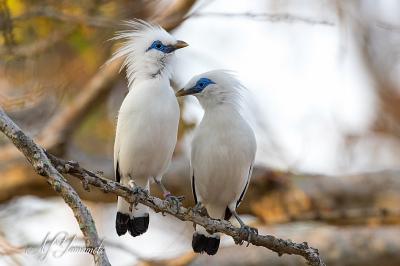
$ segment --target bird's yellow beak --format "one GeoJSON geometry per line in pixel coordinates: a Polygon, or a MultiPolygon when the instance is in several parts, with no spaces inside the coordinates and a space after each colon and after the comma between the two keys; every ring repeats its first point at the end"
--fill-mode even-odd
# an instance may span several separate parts
{"type": "Polygon", "coordinates": [[[193,88],[185,89],[181,89],[175,93],[176,97],[191,95],[193,95],[199,93],[199,91],[195,88],[197,87],[191,87],[193,88]]]}
{"type": "Polygon", "coordinates": [[[187,91],[184,90],[186,89],[181,89],[179,90],[175,93],[176,98],[177,97],[179,97],[187,95],[187,91]]]}
{"type": "Polygon", "coordinates": [[[180,49],[188,46],[189,45],[185,42],[181,40],[178,40],[176,44],[174,46],[175,50],[178,49],[180,49]]]}

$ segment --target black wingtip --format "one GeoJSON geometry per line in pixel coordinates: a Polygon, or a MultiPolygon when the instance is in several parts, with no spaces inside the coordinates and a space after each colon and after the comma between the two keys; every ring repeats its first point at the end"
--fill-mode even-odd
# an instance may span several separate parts
{"type": "Polygon", "coordinates": [[[149,216],[147,215],[148,216],[138,217],[134,217],[129,221],[128,228],[129,233],[134,237],[138,236],[146,232],[148,228],[149,222],[149,216]]]}
{"type": "Polygon", "coordinates": [[[196,232],[193,234],[192,243],[192,247],[194,252],[197,253],[201,253],[205,252],[209,255],[214,255],[217,253],[219,246],[220,242],[220,238],[211,237],[207,237],[202,234],[196,232]]]}
{"type": "Polygon", "coordinates": [[[128,226],[130,219],[129,215],[128,214],[124,214],[120,212],[117,212],[116,219],[116,223],[115,225],[118,236],[124,235],[127,231],[128,230],[128,226]]]}
{"type": "Polygon", "coordinates": [[[224,218],[225,220],[229,220],[232,216],[232,212],[230,211],[228,207],[226,207],[225,212],[224,218]]]}

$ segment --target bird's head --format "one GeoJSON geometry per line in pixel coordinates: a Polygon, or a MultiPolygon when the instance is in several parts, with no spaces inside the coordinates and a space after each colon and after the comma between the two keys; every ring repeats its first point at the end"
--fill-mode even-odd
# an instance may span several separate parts
{"type": "Polygon", "coordinates": [[[222,70],[214,70],[198,75],[194,76],[182,89],[176,92],[177,97],[189,95],[195,96],[203,107],[204,108],[211,106],[219,105],[224,104],[235,104],[239,102],[241,98],[241,93],[245,88],[235,76],[230,71],[222,70]]]}
{"type": "Polygon", "coordinates": [[[154,78],[162,74],[171,75],[170,64],[171,57],[177,49],[181,49],[189,45],[183,41],[177,40],[160,26],[151,24],[141,20],[133,20],[125,23],[129,28],[129,30],[118,32],[114,40],[124,40],[123,44],[114,54],[112,60],[121,57],[126,57],[122,67],[127,67],[127,76],[129,81],[132,82],[136,77],[154,78]]]}

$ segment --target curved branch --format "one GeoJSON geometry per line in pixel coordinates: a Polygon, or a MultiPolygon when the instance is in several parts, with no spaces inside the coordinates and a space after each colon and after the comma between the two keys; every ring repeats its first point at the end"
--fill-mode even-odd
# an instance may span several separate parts
{"type": "Polygon", "coordinates": [[[102,246],[102,242],[98,236],[94,221],[89,211],[83,203],[76,192],[72,187],[52,164],[43,149],[34,143],[32,139],[25,134],[4,112],[0,106],[0,129],[14,144],[24,155],[37,173],[45,177],[47,181],[52,187],[64,200],[72,210],[82,232],[85,237],[86,246],[88,247],[97,248],[98,252],[93,253],[94,258],[96,265],[110,265],[106,254],[102,246]]]}
{"type": "Polygon", "coordinates": [[[98,17],[82,15],[73,15],[65,13],[49,6],[45,7],[44,6],[32,8],[27,13],[23,14],[18,17],[14,17],[13,20],[14,22],[28,19],[36,17],[43,17],[58,21],[64,22],[70,24],[80,24],[93,27],[100,28],[115,28],[118,24],[112,18],[98,17]]]}
{"type": "Polygon", "coordinates": [[[294,23],[299,22],[312,25],[334,26],[336,24],[332,21],[321,19],[317,19],[306,17],[295,15],[288,13],[254,13],[250,12],[240,13],[215,12],[214,12],[196,12],[189,15],[188,17],[220,17],[233,18],[237,17],[265,21],[276,23],[280,22],[285,23],[294,23]]]}
{"type": "MultiPolygon", "coordinates": [[[[25,135],[11,119],[0,108],[0,130],[5,133],[25,156],[39,174],[45,176],[48,182],[63,197],[65,201],[72,209],[83,233],[88,238],[86,245],[98,247],[100,243],[93,220],[88,210],[82,203],[79,197],[75,191],[59,172],[69,174],[80,179],[85,189],[88,189],[88,185],[96,186],[105,192],[109,192],[125,198],[129,202],[133,204],[141,203],[151,208],[156,212],[168,213],[183,221],[189,221],[202,226],[207,230],[211,232],[220,232],[232,237],[236,244],[241,244],[245,241],[257,246],[262,246],[276,252],[280,255],[285,254],[294,254],[302,256],[312,265],[318,266],[325,265],[320,257],[317,249],[308,246],[306,242],[298,244],[291,241],[277,238],[271,235],[260,235],[252,233],[248,236],[241,235],[239,228],[234,227],[229,221],[212,219],[190,209],[182,207],[176,210],[174,206],[170,206],[168,202],[152,196],[148,194],[146,190],[139,188],[133,190],[118,183],[107,179],[95,173],[80,167],[78,163],[61,159],[47,153],[40,147],[34,143],[32,139],[25,135]]],[[[101,254],[95,254],[95,259],[98,265],[107,265],[108,262],[105,253],[101,254]]]]}

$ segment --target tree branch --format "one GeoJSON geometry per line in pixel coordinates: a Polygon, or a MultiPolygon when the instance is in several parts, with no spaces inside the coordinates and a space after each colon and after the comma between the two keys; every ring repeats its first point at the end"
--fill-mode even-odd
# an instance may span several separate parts
{"type": "MultiPolygon", "coordinates": [[[[45,176],[49,184],[63,197],[65,201],[72,209],[83,233],[87,238],[87,246],[98,247],[100,243],[93,220],[88,210],[82,203],[79,197],[75,191],[66,181],[60,173],[69,174],[80,179],[86,189],[89,184],[97,187],[105,192],[109,192],[124,198],[129,202],[133,204],[141,203],[151,208],[156,212],[167,213],[183,221],[189,221],[202,226],[211,232],[220,232],[232,237],[236,244],[241,244],[245,241],[257,246],[262,246],[276,252],[280,255],[285,254],[294,254],[302,256],[312,265],[324,265],[319,255],[318,250],[308,246],[306,242],[299,244],[291,242],[293,241],[279,239],[271,235],[260,235],[252,233],[248,236],[241,235],[239,228],[234,227],[229,221],[212,219],[186,208],[181,207],[177,210],[166,201],[159,199],[148,194],[146,190],[139,188],[133,190],[118,183],[107,179],[95,173],[80,167],[78,163],[61,159],[47,153],[40,147],[35,144],[31,138],[24,134],[12,120],[0,108],[0,130],[4,132],[25,156],[39,174],[45,176]]],[[[98,265],[108,265],[108,261],[104,252],[100,254],[95,254],[95,260],[98,265]]]]}
{"type": "Polygon", "coordinates": [[[224,17],[231,18],[236,17],[252,19],[257,20],[266,21],[274,23],[275,22],[290,23],[299,22],[307,24],[315,25],[334,26],[335,24],[334,22],[327,20],[310,18],[291,14],[289,13],[254,13],[250,12],[240,13],[215,12],[214,12],[194,12],[186,18],[199,17],[224,17]]]}
{"type": "Polygon", "coordinates": [[[32,43],[22,45],[6,47],[0,47],[0,57],[9,56],[18,57],[16,58],[25,57],[32,57],[36,55],[44,52],[48,50],[49,48],[54,46],[63,40],[73,32],[75,28],[74,27],[70,27],[64,30],[57,31],[51,34],[46,38],[41,39],[32,43]]]}
{"type": "Polygon", "coordinates": [[[49,6],[45,7],[42,6],[40,7],[31,8],[27,13],[23,14],[18,17],[14,17],[12,21],[19,21],[29,19],[33,17],[44,17],[55,20],[71,24],[82,24],[88,26],[100,28],[114,28],[119,24],[111,18],[107,18],[99,16],[99,17],[83,15],[71,15],[60,11],[53,8],[49,6]]]}
{"type": "MultiPolygon", "coordinates": [[[[81,122],[89,112],[91,108],[109,92],[112,87],[113,82],[115,82],[118,76],[118,72],[122,60],[117,60],[102,68],[94,75],[82,89],[80,93],[75,97],[71,104],[67,105],[57,112],[50,120],[41,132],[40,135],[35,138],[38,143],[46,149],[53,150],[51,151],[59,150],[81,122]]],[[[19,154],[13,145],[2,146],[2,152],[0,155],[0,161],[5,161],[18,158],[19,154]]]]}
{"type": "Polygon", "coordinates": [[[57,170],[50,161],[43,149],[35,144],[32,139],[25,134],[4,112],[2,108],[0,108],[0,129],[14,144],[24,155],[37,173],[45,177],[47,181],[52,187],[64,200],[72,210],[82,232],[85,237],[86,247],[98,248],[98,252],[93,254],[96,265],[110,265],[105,250],[101,249],[101,241],[98,236],[94,221],[89,211],[83,203],[74,189],[57,170]]]}

